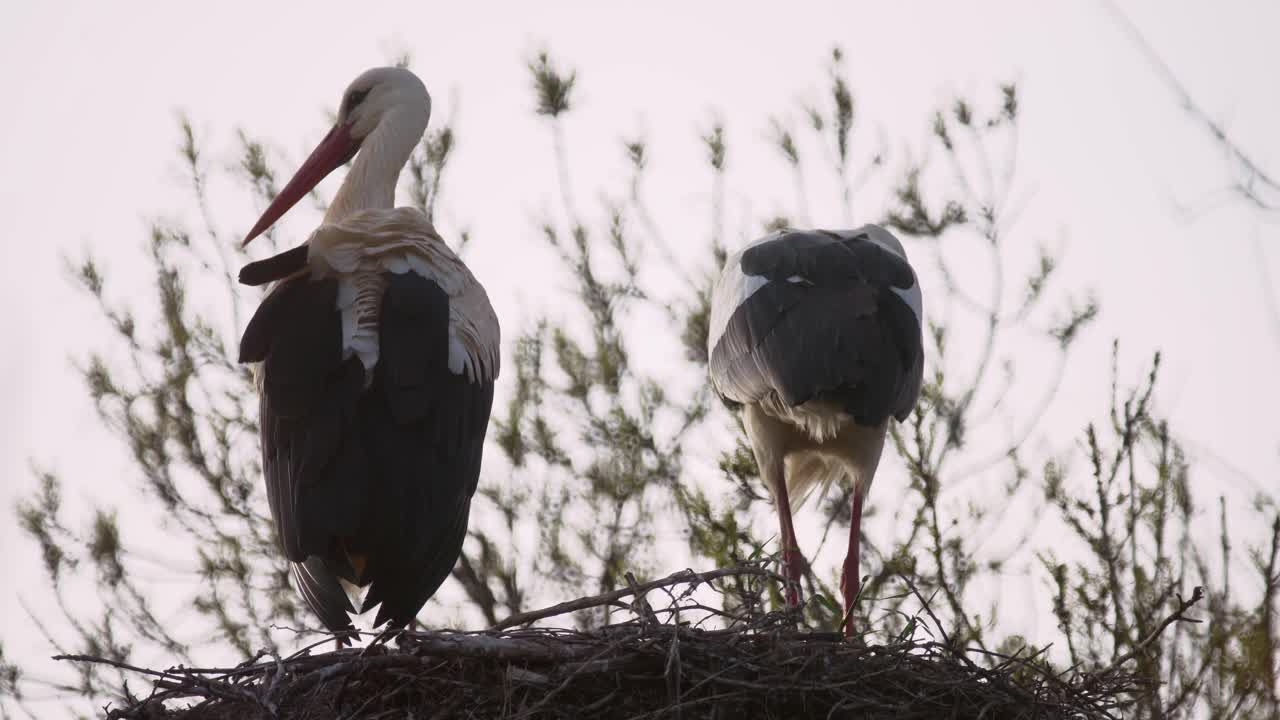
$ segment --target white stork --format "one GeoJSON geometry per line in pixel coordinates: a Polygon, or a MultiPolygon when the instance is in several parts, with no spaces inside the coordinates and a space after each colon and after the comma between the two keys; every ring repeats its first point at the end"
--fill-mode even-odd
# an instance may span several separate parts
{"type": "Polygon", "coordinates": [[[278,538],[305,601],[331,631],[351,631],[349,614],[379,607],[374,625],[406,626],[451,572],[464,542],[499,365],[499,325],[484,290],[419,209],[393,206],[398,176],[429,123],[430,97],[419,77],[402,68],[375,68],[360,75],[344,92],[336,123],[247,234],[246,244],[268,228],[334,169],[356,158],[319,226],[301,246],[243,267],[240,282],[250,285],[276,283],[246,327],[240,346],[240,362],[256,363],[264,476],[278,538]]]}
{"type": "Polygon", "coordinates": [[[882,227],[867,225],[852,231],[780,231],[755,241],[729,259],[713,292],[708,343],[710,379],[716,391],[732,408],[739,406],[761,475],[773,496],[779,517],[787,603],[797,607],[803,559],[793,530],[792,513],[816,487],[824,490],[835,479],[853,484],[852,521],[841,583],[846,619],[859,590],[859,546],[862,509],[882,452],[889,417],[905,420],[918,400],[923,371],[921,290],[900,242],[882,227]]]}

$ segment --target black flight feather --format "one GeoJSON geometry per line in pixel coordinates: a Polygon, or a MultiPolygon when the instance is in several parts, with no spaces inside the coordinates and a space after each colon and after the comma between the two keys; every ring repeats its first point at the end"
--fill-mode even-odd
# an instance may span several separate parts
{"type": "Polygon", "coordinates": [[[252,286],[259,286],[288,277],[302,270],[307,266],[308,256],[308,247],[305,243],[296,247],[265,259],[249,263],[241,268],[238,279],[241,284],[252,286]]]}

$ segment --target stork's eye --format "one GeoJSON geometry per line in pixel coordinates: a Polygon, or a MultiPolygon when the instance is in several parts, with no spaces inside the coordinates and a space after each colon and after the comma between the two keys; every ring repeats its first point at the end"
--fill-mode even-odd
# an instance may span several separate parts
{"type": "Polygon", "coordinates": [[[348,95],[346,103],[346,112],[349,113],[355,109],[355,107],[359,105],[368,94],[370,90],[366,89],[362,90],[353,91],[348,95]]]}

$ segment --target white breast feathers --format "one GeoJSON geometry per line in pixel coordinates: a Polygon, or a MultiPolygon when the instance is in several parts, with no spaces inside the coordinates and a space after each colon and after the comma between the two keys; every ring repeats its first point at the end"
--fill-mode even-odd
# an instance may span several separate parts
{"type": "Polygon", "coordinates": [[[483,288],[459,258],[446,245],[422,212],[412,208],[361,210],[335,223],[322,224],[309,239],[308,259],[313,277],[337,276],[339,285],[337,305],[342,314],[344,356],[357,355],[367,370],[372,370],[378,360],[378,333],[382,296],[386,286],[385,273],[414,272],[437,283],[450,299],[449,366],[454,373],[465,373],[472,382],[496,379],[499,369],[499,324],[483,288]]]}

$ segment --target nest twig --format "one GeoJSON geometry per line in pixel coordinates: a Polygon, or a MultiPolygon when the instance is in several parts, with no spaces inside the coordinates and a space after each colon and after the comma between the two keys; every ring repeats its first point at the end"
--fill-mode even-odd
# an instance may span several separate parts
{"type": "MultiPolygon", "coordinates": [[[[1153,685],[1123,668],[1133,652],[1099,673],[1053,670],[1040,652],[1014,655],[954,646],[920,597],[943,642],[916,633],[875,645],[835,633],[796,629],[796,614],[760,610],[764,582],[777,577],[758,563],[702,573],[686,571],[643,584],[630,577],[626,588],[510,617],[489,630],[405,632],[396,636],[396,647],[376,642],[367,647],[312,654],[309,648],[285,659],[265,654],[234,668],[172,668],[161,672],[94,657],[61,655],[58,659],[107,664],[146,675],[152,682],[151,696],[108,711],[106,718],[212,720],[228,718],[577,718],[581,717],[642,718],[826,717],[831,718],[1114,718],[1153,685]],[[635,619],[589,630],[527,626],[532,622],[605,606],[630,608],[635,619]],[[701,586],[728,593],[714,582],[732,579],[737,596],[721,598],[731,611],[709,607],[694,596],[701,586]],[[654,609],[645,597],[656,590],[666,594],[668,605],[654,609]]],[[[1160,628],[1179,620],[1202,594],[1196,592],[1160,628]]],[[[928,625],[918,617],[912,628],[928,625]]]]}

